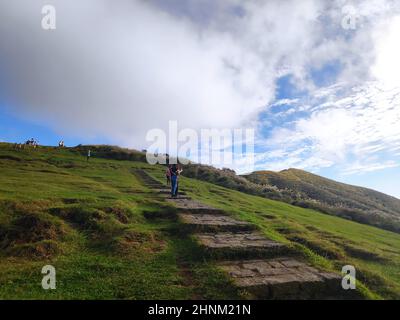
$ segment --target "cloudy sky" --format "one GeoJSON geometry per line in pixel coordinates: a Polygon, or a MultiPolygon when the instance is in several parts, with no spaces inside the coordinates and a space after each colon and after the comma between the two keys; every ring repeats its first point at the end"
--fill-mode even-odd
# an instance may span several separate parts
{"type": "MultiPolygon", "coordinates": [[[[146,147],[145,135],[151,128],[167,128],[169,120],[177,120],[180,128],[256,128],[255,169],[279,170],[292,167],[300,168],[341,181],[373,188],[400,197],[400,124],[400,2],[395,0],[334,1],[312,0],[241,1],[237,0],[45,0],[0,0],[0,141],[22,141],[34,136],[43,144],[56,144],[61,136],[69,146],[80,143],[109,143],[141,149],[146,147]],[[56,8],[56,30],[42,30],[42,7],[49,4],[56,8]]],[[[244,173],[247,168],[235,168],[244,173]]]]}

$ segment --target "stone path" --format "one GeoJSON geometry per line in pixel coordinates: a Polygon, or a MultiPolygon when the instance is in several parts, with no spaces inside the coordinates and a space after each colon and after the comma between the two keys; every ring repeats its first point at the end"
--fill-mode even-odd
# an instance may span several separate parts
{"type": "Polygon", "coordinates": [[[220,214],[198,213],[180,213],[179,216],[181,222],[189,229],[193,232],[205,232],[234,231],[247,231],[255,229],[254,225],[246,222],[236,220],[228,216],[220,214]]]}
{"type": "MultiPolygon", "coordinates": [[[[173,203],[179,211],[179,219],[185,229],[190,231],[203,249],[205,257],[216,260],[219,267],[231,276],[234,285],[249,292],[253,297],[263,299],[317,299],[346,298],[345,291],[341,289],[341,277],[334,273],[328,273],[314,268],[294,257],[292,251],[284,245],[275,241],[268,239],[256,229],[254,225],[229,217],[224,211],[208,206],[184,196],[177,199],[166,198],[166,200],[173,203]]],[[[144,171],[138,171],[137,176],[150,187],[160,190],[166,190],[164,186],[144,171]]]]}
{"type": "Polygon", "coordinates": [[[322,272],[301,262],[288,257],[282,257],[273,259],[225,262],[220,264],[221,268],[231,275],[236,286],[250,291],[258,297],[268,299],[280,299],[283,297],[286,299],[296,299],[319,298],[324,295],[326,299],[341,291],[340,285],[341,281],[341,276],[331,273],[322,272]]]}
{"type": "Polygon", "coordinates": [[[165,189],[165,185],[154,179],[150,176],[143,170],[135,170],[135,175],[147,186],[154,189],[158,189],[160,190],[165,189]]]}
{"type": "Polygon", "coordinates": [[[199,214],[203,213],[216,214],[223,214],[224,212],[223,210],[217,209],[214,208],[203,204],[197,201],[192,200],[189,198],[183,198],[179,195],[178,198],[167,198],[166,201],[171,202],[182,212],[189,212],[193,214],[197,213],[199,214]]]}

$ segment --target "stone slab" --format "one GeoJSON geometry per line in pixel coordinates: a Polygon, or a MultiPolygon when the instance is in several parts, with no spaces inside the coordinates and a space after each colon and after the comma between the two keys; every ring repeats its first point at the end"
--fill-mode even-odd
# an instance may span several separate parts
{"type": "Polygon", "coordinates": [[[169,202],[173,203],[180,211],[184,213],[188,212],[193,213],[208,213],[212,214],[217,213],[223,213],[223,211],[203,204],[194,200],[182,198],[167,198],[166,200],[169,202]]]}
{"type": "Polygon", "coordinates": [[[265,238],[265,236],[257,232],[222,232],[213,234],[207,233],[195,234],[194,236],[202,247],[210,254],[216,258],[244,258],[267,257],[275,257],[282,254],[287,254],[288,250],[286,246],[275,241],[265,238]]]}
{"type": "Polygon", "coordinates": [[[233,233],[225,232],[227,233],[205,234],[197,234],[195,235],[199,240],[202,245],[212,248],[236,247],[239,248],[274,248],[283,247],[284,245],[272,240],[266,239],[263,235],[256,232],[247,232],[233,233]]]}
{"type": "Polygon", "coordinates": [[[281,258],[241,261],[231,261],[220,263],[219,266],[232,277],[234,284],[240,288],[245,289],[259,297],[269,299],[302,299],[330,297],[340,294],[341,288],[341,276],[334,273],[327,273],[311,267],[304,263],[289,257],[281,257],[281,258]]]}
{"type": "Polygon", "coordinates": [[[246,222],[240,221],[230,217],[226,215],[218,214],[212,214],[202,213],[198,214],[186,213],[180,213],[179,217],[182,223],[187,226],[194,230],[201,231],[207,231],[211,232],[222,231],[243,231],[255,229],[253,225],[246,222]]]}

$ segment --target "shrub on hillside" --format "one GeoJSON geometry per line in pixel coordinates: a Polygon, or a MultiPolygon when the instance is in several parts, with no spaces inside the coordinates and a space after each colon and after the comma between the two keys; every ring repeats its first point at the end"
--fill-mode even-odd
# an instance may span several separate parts
{"type": "Polygon", "coordinates": [[[214,167],[196,164],[189,164],[184,167],[183,175],[188,177],[197,179],[205,181],[228,188],[239,191],[255,195],[266,196],[269,198],[280,200],[283,198],[281,193],[274,187],[266,186],[261,186],[249,181],[243,177],[236,175],[235,171],[226,168],[221,170],[214,168],[214,167]]]}
{"type": "Polygon", "coordinates": [[[132,150],[115,146],[101,145],[78,145],[72,149],[79,152],[83,156],[87,155],[88,150],[91,150],[92,157],[104,158],[118,160],[141,161],[143,162],[146,161],[146,157],[145,153],[134,150],[132,150]]]}

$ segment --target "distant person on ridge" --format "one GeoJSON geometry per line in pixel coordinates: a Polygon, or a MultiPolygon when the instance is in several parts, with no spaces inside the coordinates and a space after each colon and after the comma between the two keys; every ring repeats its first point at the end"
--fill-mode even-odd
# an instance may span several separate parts
{"type": "Polygon", "coordinates": [[[87,155],[87,161],[88,163],[91,156],[91,151],[89,148],[87,155]]]}

